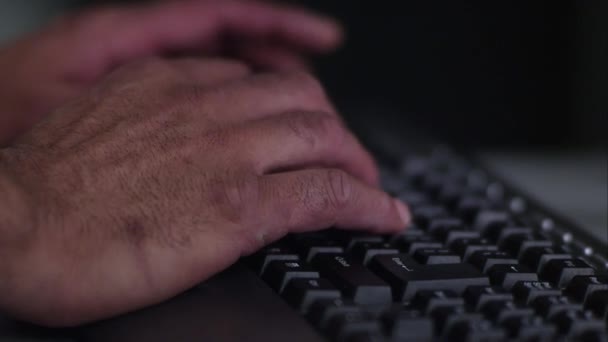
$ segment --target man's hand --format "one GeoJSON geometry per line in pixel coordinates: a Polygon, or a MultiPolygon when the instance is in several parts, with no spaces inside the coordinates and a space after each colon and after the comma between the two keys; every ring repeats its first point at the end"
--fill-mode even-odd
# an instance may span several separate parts
{"type": "Polygon", "coordinates": [[[0,146],[3,146],[28,129],[52,109],[79,94],[117,66],[143,57],[169,53],[195,52],[210,55],[229,55],[240,58],[257,67],[273,69],[292,69],[303,65],[303,55],[331,51],[340,41],[340,30],[334,22],[297,9],[253,1],[216,0],[195,0],[97,8],[63,18],[46,30],[26,37],[12,45],[0,50],[0,146]]]}
{"type": "Polygon", "coordinates": [[[0,203],[0,307],[18,317],[49,326],[72,325],[111,316],[165,300],[207,278],[255,250],[291,232],[303,232],[335,226],[351,229],[365,229],[380,233],[397,232],[405,227],[410,219],[406,206],[374,187],[377,175],[372,159],[337,117],[318,82],[304,72],[252,74],[244,64],[222,60],[152,60],[120,68],[97,86],[54,113],[0,153],[0,191],[9,194],[8,203],[0,203]]]}

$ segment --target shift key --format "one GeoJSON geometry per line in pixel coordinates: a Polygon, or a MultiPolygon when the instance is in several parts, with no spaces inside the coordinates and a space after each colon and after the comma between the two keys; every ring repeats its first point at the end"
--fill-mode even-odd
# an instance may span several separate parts
{"type": "Polygon", "coordinates": [[[442,264],[422,265],[416,262],[412,257],[407,254],[399,254],[395,255],[379,255],[373,258],[369,266],[369,268],[392,287],[394,300],[408,301],[420,290],[442,290],[449,289],[462,294],[467,286],[478,285],[488,286],[489,282],[488,278],[479,272],[476,268],[471,265],[462,263],[456,264],[442,264]]]}
{"type": "Polygon", "coordinates": [[[319,254],[313,260],[313,265],[329,280],[343,292],[344,296],[352,299],[355,303],[362,304],[388,304],[392,301],[391,289],[388,284],[370,271],[361,264],[342,254],[319,254]]]}

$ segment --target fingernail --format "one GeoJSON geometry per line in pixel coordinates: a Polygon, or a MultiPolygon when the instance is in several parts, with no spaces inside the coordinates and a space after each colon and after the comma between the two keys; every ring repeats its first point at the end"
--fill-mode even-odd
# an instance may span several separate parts
{"type": "Polygon", "coordinates": [[[394,199],[395,205],[396,207],[400,217],[406,228],[410,223],[411,221],[411,215],[408,206],[401,201],[397,199],[394,199]]]}

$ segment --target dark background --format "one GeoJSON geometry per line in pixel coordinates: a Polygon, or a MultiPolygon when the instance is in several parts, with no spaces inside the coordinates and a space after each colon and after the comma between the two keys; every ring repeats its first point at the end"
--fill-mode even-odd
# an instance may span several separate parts
{"type": "Polygon", "coordinates": [[[319,74],[338,102],[349,104],[355,99],[368,99],[393,106],[405,114],[403,118],[461,145],[507,146],[528,145],[605,145],[608,109],[608,1],[492,1],[476,0],[454,1],[340,1],[312,0],[302,2],[338,18],[347,27],[348,42],[338,54],[320,61],[319,74]]]}

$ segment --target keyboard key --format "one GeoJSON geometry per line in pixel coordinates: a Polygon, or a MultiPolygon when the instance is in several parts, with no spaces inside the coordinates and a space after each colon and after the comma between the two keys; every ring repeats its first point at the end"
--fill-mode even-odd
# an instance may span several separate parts
{"type": "Polygon", "coordinates": [[[497,323],[502,323],[505,319],[514,317],[519,316],[523,317],[530,316],[534,316],[534,310],[529,307],[524,307],[516,305],[513,301],[495,300],[487,303],[482,307],[482,311],[487,318],[497,323]]]}
{"type": "Polygon", "coordinates": [[[551,319],[552,322],[556,324],[561,333],[566,334],[571,337],[576,337],[594,331],[599,332],[603,332],[606,328],[601,320],[594,318],[591,312],[585,312],[578,310],[573,310],[571,309],[562,311],[554,315],[551,319]]]}
{"type": "Polygon", "coordinates": [[[313,302],[310,307],[307,316],[313,325],[317,327],[321,330],[325,329],[330,319],[340,314],[342,315],[348,313],[361,311],[360,307],[350,300],[339,298],[333,299],[321,299],[313,302]]]}
{"type": "Polygon", "coordinates": [[[415,191],[404,191],[399,193],[398,198],[402,201],[406,203],[410,208],[414,208],[431,204],[430,199],[426,193],[415,191]]]}
{"type": "Polygon", "coordinates": [[[353,247],[351,251],[352,254],[355,259],[356,260],[365,265],[371,260],[374,256],[382,254],[399,254],[399,250],[389,243],[383,242],[357,242],[353,247]]]}
{"type": "Polygon", "coordinates": [[[557,296],[561,295],[561,291],[552,285],[548,282],[528,281],[520,281],[514,285],[512,290],[514,295],[520,300],[528,304],[532,303],[537,297],[542,296],[557,296]]]}
{"type": "Polygon", "coordinates": [[[253,268],[256,273],[261,276],[264,272],[268,263],[272,261],[283,260],[288,260],[295,261],[299,260],[299,256],[296,254],[283,244],[273,244],[259,251],[252,256],[249,261],[253,268]]]}
{"type": "Polygon", "coordinates": [[[584,260],[577,258],[575,259],[558,259],[547,262],[540,273],[540,277],[555,284],[561,288],[566,288],[572,278],[578,275],[594,275],[595,271],[584,260]]]}
{"type": "Polygon", "coordinates": [[[551,248],[553,244],[552,242],[542,237],[540,237],[534,234],[513,234],[504,239],[499,246],[503,250],[508,252],[519,259],[521,259],[522,255],[530,248],[536,248],[540,247],[551,248]]]}
{"type": "Polygon", "coordinates": [[[462,257],[463,261],[467,262],[473,253],[479,251],[497,251],[497,246],[493,244],[488,240],[483,238],[460,238],[452,241],[449,245],[449,247],[462,257]]]}
{"type": "Polygon", "coordinates": [[[578,310],[583,309],[581,305],[576,303],[572,303],[567,297],[563,296],[540,296],[533,301],[532,304],[538,314],[548,319],[550,319],[555,315],[560,312],[570,310],[578,310]]]}
{"type": "Polygon", "coordinates": [[[428,314],[432,313],[437,307],[446,306],[464,306],[464,299],[458,296],[454,291],[448,290],[422,290],[417,292],[417,293],[410,303],[411,307],[412,307],[428,314]]]}
{"type": "Polygon", "coordinates": [[[445,217],[443,218],[433,219],[429,222],[427,230],[429,234],[435,234],[435,232],[439,230],[443,231],[448,230],[458,230],[463,228],[463,224],[461,220],[457,218],[445,217]]]}
{"type": "Polygon", "coordinates": [[[608,325],[608,290],[599,290],[590,294],[585,303],[585,309],[592,311],[598,318],[603,318],[608,325]]]}
{"type": "Polygon", "coordinates": [[[501,264],[492,266],[493,267],[488,270],[488,274],[493,285],[499,285],[508,290],[509,290],[519,281],[538,281],[538,277],[537,274],[531,271],[522,265],[510,265],[501,264]]]}
{"type": "Polygon", "coordinates": [[[540,272],[542,268],[548,261],[556,259],[570,259],[572,256],[559,247],[531,247],[526,250],[522,255],[520,259],[522,263],[526,265],[532,269],[540,272]]]}
{"type": "Polygon", "coordinates": [[[303,314],[307,313],[310,306],[314,301],[322,299],[336,299],[341,297],[340,293],[328,280],[321,278],[299,278],[295,279],[292,279],[286,286],[282,295],[288,303],[289,303],[303,314]]]}
{"type": "Polygon", "coordinates": [[[463,306],[439,306],[433,310],[431,316],[434,321],[436,335],[441,336],[446,331],[451,329],[453,325],[460,322],[477,321],[483,320],[483,316],[479,313],[473,313],[467,312],[463,306]]]}
{"type": "MultiPolygon", "coordinates": [[[[492,241],[496,241],[498,246],[502,246],[506,241],[514,236],[529,236],[532,240],[533,232],[530,228],[526,227],[520,227],[509,225],[501,229],[493,230],[484,235],[492,241]]],[[[513,256],[517,257],[519,255],[510,252],[513,256]]]]}
{"type": "Polygon", "coordinates": [[[456,264],[461,263],[460,257],[449,250],[449,249],[444,248],[442,249],[419,249],[414,253],[414,257],[419,263],[424,264],[456,264]]]}
{"type": "Polygon", "coordinates": [[[486,275],[489,269],[496,265],[517,265],[518,261],[512,257],[507,253],[502,251],[488,251],[482,250],[473,253],[469,259],[468,262],[475,266],[486,275]]]}
{"type": "Polygon", "coordinates": [[[313,259],[313,264],[321,273],[326,278],[342,291],[345,297],[352,299],[356,304],[389,304],[392,299],[391,289],[388,284],[375,275],[361,264],[342,254],[319,254],[313,259]]]}
{"type": "Polygon", "coordinates": [[[576,276],[572,278],[569,284],[564,293],[574,299],[580,302],[585,302],[586,298],[592,293],[599,290],[608,290],[608,275],[595,275],[593,276],[576,276]]]}
{"type": "Polygon", "coordinates": [[[442,248],[443,246],[441,243],[426,235],[421,236],[417,235],[402,235],[394,243],[398,249],[402,250],[407,253],[413,255],[417,249],[424,248],[442,248]]]}
{"type": "Polygon", "coordinates": [[[266,268],[263,278],[268,284],[272,288],[277,292],[281,293],[289,281],[296,278],[319,278],[319,273],[300,261],[286,260],[278,260],[276,261],[271,261],[266,268]]]}
{"type": "Polygon", "coordinates": [[[344,341],[354,336],[361,334],[381,335],[381,327],[379,321],[374,318],[371,314],[364,312],[351,312],[343,314],[339,314],[331,318],[327,326],[327,333],[334,339],[340,341],[344,341]]]}
{"type": "Polygon", "coordinates": [[[418,310],[407,309],[402,307],[398,307],[387,311],[381,315],[381,319],[384,329],[390,339],[396,341],[400,340],[413,341],[430,341],[433,337],[433,325],[430,318],[426,317],[418,310]]]}
{"type": "Polygon", "coordinates": [[[380,243],[384,242],[383,236],[366,233],[357,232],[339,231],[332,235],[332,236],[336,242],[348,252],[358,243],[364,242],[371,243],[380,243]]]}
{"type": "Polygon", "coordinates": [[[473,308],[478,312],[484,305],[490,301],[494,301],[498,300],[503,301],[509,301],[513,300],[513,295],[509,292],[503,288],[498,286],[469,286],[465,291],[463,296],[469,306],[473,308]]]}
{"type": "Polygon", "coordinates": [[[390,284],[393,291],[393,296],[395,300],[406,301],[412,298],[418,290],[428,290],[449,289],[461,294],[467,286],[476,285],[489,285],[488,278],[479,273],[475,268],[467,264],[457,264],[421,265],[413,260],[408,254],[400,254],[398,255],[380,255],[373,258],[369,265],[370,269],[379,276],[390,284]]]}
{"type": "Polygon", "coordinates": [[[470,342],[477,341],[501,341],[505,339],[505,331],[493,325],[488,320],[480,320],[472,319],[470,320],[466,320],[453,324],[451,328],[447,332],[446,336],[448,341],[455,341],[453,342],[464,341],[470,342]]]}
{"type": "Polygon", "coordinates": [[[476,195],[462,197],[457,204],[455,210],[456,215],[468,224],[472,224],[480,212],[486,210],[490,209],[490,204],[488,200],[484,197],[476,195]]]}
{"type": "Polygon", "coordinates": [[[462,228],[458,229],[454,229],[447,227],[442,227],[435,229],[431,234],[446,245],[450,245],[454,241],[458,239],[468,238],[469,239],[479,238],[480,234],[476,231],[466,230],[462,228]]]}
{"type": "Polygon", "coordinates": [[[529,341],[544,342],[555,341],[557,330],[555,326],[550,324],[546,324],[540,316],[513,316],[505,319],[501,325],[506,331],[508,337],[518,341],[529,341]]]}
{"type": "Polygon", "coordinates": [[[503,211],[489,210],[483,210],[478,213],[474,221],[473,227],[478,231],[483,234],[485,234],[491,230],[494,230],[504,228],[510,221],[510,216],[507,212],[503,211]]]}
{"type": "Polygon", "coordinates": [[[422,229],[428,229],[430,222],[436,219],[444,218],[448,217],[448,214],[444,207],[438,206],[432,206],[421,206],[414,209],[412,213],[413,215],[413,221],[416,225],[422,229]]]}
{"type": "Polygon", "coordinates": [[[319,253],[344,253],[343,247],[340,246],[339,242],[330,239],[326,237],[310,235],[305,235],[303,236],[294,236],[292,239],[292,243],[295,249],[302,257],[306,262],[310,262],[315,255],[319,253]]]}

